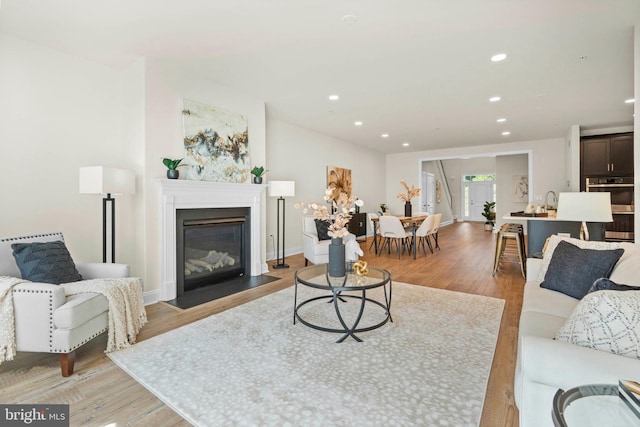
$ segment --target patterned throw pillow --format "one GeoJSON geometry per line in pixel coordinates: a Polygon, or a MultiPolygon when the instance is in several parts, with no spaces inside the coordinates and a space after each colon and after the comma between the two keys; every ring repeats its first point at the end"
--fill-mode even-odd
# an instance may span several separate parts
{"type": "Polygon", "coordinates": [[[319,219],[315,219],[316,228],[319,241],[320,240],[330,240],[331,238],[332,237],[328,235],[328,229],[330,225],[329,221],[319,219]]]}
{"type": "Polygon", "coordinates": [[[537,282],[542,282],[545,276],[554,252],[558,244],[562,241],[568,242],[582,249],[605,250],[610,250],[619,248],[622,244],[615,242],[588,241],[567,237],[561,237],[557,235],[552,235],[546,240],[545,247],[543,254],[543,260],[536,279],[537,282]]]}
{"type": "Polygon", "coordinates": [[[16,243],[11,245],[16,263],[21,273],[23,279],[35,282],[56,284],[80,281],[82,277],[77,270],[72,258],[63,241],[52,241],[50,242],[16,243]]]}
{"type": "Polygon", "coordinates": [[[640,297],[640,292],[599,291],[588,294],[578,304],[569,318],[557,333],[555,339],[581,346],[609,352],[627,357],[640,359],[640,297]]]}
{"type": "Polygon", "coordinates": [[[596,279],[604,277],[608,278],[620,257],[624,254],[624,249],[604,250],[581,249],[574,245],[565,241],[561,241],[556,248],[543,281],[540,287],[557,291],[578,299],[586,295],[596,279]]]}

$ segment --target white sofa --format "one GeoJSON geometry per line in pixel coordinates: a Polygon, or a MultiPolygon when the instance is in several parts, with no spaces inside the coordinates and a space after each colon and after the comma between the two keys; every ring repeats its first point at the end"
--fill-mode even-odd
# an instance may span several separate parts
{"type": "MultiPolygon", "coordinates": [[[[76,349],[106,331],[108,326],[108,302],[106,297],[97,293],[85,293],[67,296],[63,287],[48,283],[24,282],[12,287],[15,324],[16,351],[59,353],[62,376],[70,376],[73,372],[76,349]]],[[[14,258],[11,244],[20,243],[65,241],[61,232],[27,236],[0,238],[0,276],[22,277],[14,258]]],[[[84,263],[75,263],[78,271],[84,279],[129,277],[129,266],[124,264],[84,263]]]]}
{"type": "MultiPolygon", "coordinates": [[[[579,300],[558,292],[540,287],[538,274],[543,265],[543,260],[528,258],[527,263],[527,281],[524,288],[523,304],[520,319],[517,361],[514,392],[516,404],[519,410],[520,427],[536,427],[553,426],[551,415],[553,398],[558,389],[565,390],[582,385],[591,384],[617,384],[619,379],[640,379],[640,359],[632,358],[594,349],[583,347],[553,339],[571,315],[579,300]]],[[[635,286],[640,286],[640,245],[622,242],[619,246],[626,250],[613,270],[610,279],[617,283],[635,286]]]]}

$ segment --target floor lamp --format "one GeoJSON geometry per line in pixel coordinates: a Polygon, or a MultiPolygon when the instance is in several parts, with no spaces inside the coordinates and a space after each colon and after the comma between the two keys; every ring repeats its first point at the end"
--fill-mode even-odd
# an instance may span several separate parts
{"type": "Polygon", "coordinates": [[[93,167],[81,167],[79,175],[79,192],[82,194],[107,194],[103,199],[103,262],[107,263],[107,231],[110,231],[110,262],[115,264],[115,200],[111,195],[120,195],[135,194],[135,176],[133,172],[127,170],[98,166],[93,167]]]}
{"type": "Polygon", "coordinates": [[[581,221],[580,236],[580,240],[589,240],[589,233],[586,222],[597,222],[601,223],[613,221],[612,214],[610,193],[606,192],[561,192],[559,195],[556,219],[560,220],[569,221],[581,221]]]}
{"type": "Polygon", "coordinates": [[[285,212],[284,197],[293,197],[295,194],[295,181],[269,181],[269,193],[270,197],[278,197],[277,202],[277,238],[276,263],[273,264],[273,268],[277,269],[284,268],[289,268],[289,265],[285,264],[285,212]],[[280,215],[281,205],[282,207],[282,237],[280,237],[280,215]],[[280,256],[280,240],[282,240],[282,256],[280,256]]]}

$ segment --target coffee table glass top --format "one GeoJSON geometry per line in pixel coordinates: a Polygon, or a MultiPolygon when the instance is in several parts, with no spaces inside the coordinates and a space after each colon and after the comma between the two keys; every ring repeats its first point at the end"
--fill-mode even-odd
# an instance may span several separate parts
{"type": "Polygon", "coordinates": [[[327,264],[318,264],[301,269],[296,272],[296,279],[306,285],[312,287],[320,289],[345,288],[352,289],[365,289],[378,287],[382,284],[387,283],[391,278],[390,273],[386,270],[370,266],[368,267],[369,271],[366,276],[359,276],[351,271],[348,267],[346,277],[332,277],[327,274],[327,264]]]}
{"type": "Polygon", "coordinates": [[[636,426],[640,426],[640,420],[623,401],[618,395],[618,385],[595,384],[576,387],[566,391],[558,390],[554,398],[552,418],[556,427],[573,427],[636,426]]]}

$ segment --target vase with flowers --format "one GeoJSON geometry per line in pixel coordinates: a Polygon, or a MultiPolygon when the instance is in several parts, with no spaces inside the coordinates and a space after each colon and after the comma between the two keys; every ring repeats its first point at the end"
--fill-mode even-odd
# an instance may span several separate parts
{"type": "Polygon", "coordinates": [[[412,210],[411,199],[419,195],[420,193],[420,189],[413,186],[413,184],[410,189],[405,181],[401,180],[400,183],[405,188],[406,193],[398,193],[397,197],[405,202],[405,217],[412,217],[412,210]]]}
{"type": "Polygon", "coordinates": [[[344,277],[346,273],[345,262],[345,247],[343,238],[349,235],[348,224],[352,217],[354,201],[353,196],[336,188],[329,187],[325,190],[323,199],[329,203],[329,208],[326,204],[310,203],[296,203],[295,208],[303,208],[303,213],[307,213],[311,211],[315,218],[325,221],[329,224],[327,233],[331,238],[331,242],[329,246],[329,261],[327,269],[329,275],[333,277],[344,277]]]}

